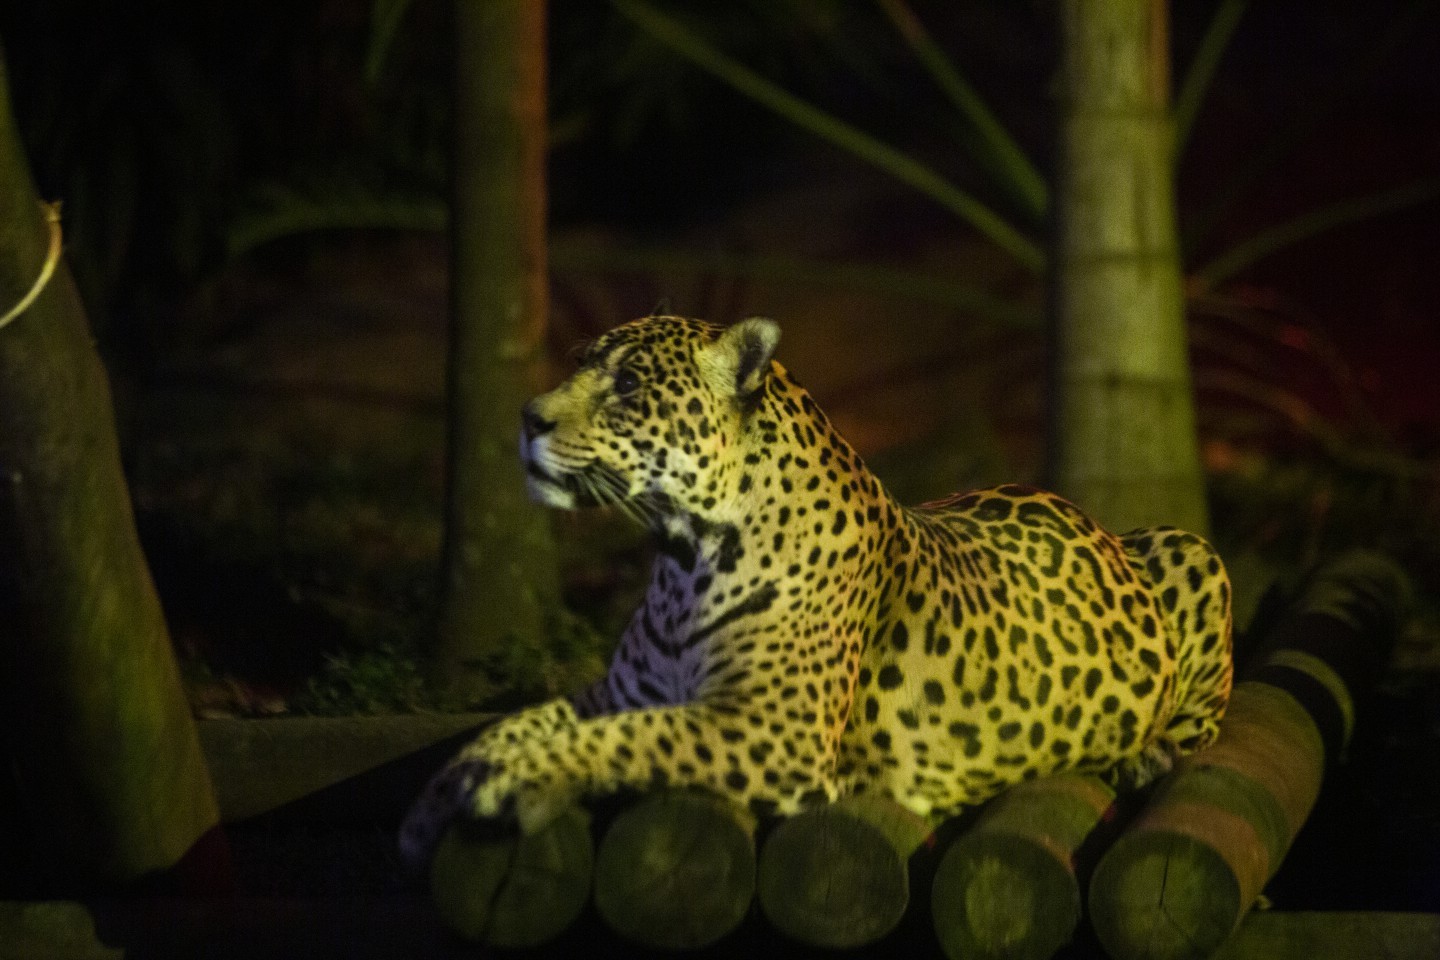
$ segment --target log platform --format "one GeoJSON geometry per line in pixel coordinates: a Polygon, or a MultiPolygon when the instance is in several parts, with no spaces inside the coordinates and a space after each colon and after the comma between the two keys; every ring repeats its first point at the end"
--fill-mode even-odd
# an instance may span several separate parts
{"type": "MultiPolygon", "coordinates": [[[[1440,955],[1440,913],[1286,913],[1250,909],[1310,810],[1325,766],[1344,748],[1354,724],[1354,695],[1368,684],[1395,633],[1404,592],[1404,577],[1383,558],[1363,553],[1343,558],[1315,575],[1237,691],[1219,743],[1181,763],[1099,860],[1087,893],[1075,864],[1102,852],[1097,842],[1117,829],[1106,788],[1088,777],[1058,777],[1011,790],[970,820],[944,826],[939,835],[959,834],[950,846],[918,858],[911,853],[932,837],[931,825],[878,798],[857,798],[760,828],[745,814],[721,799],[683,791],[649,795],[606,822],[572,809],[538,835],[523,838],[459,829],[446,836],[425,888],[396,878],[375,893],[181,898],[146,892],[81,902],[35,898],[0,901],[0,960],[114,960],[121,957],[462,957],[527,946],[599,958],[684,949],[694,956],[808,956],[846,947],[851,957],[935,954],[936,939],[950,957],[1189,958],[1304,960],[1431,960],[1440,955]],[[922,882],[933,924],[913,923],[912,882],[922,882]],[[1088,902],[1090,930],[1078,924],[1088,902]]],[[[470,716],[202,722],[201,735],[225,819],[238,837],[258,823],[370,833],[385,844],[418,785],[486,718],[470,716]]]]}

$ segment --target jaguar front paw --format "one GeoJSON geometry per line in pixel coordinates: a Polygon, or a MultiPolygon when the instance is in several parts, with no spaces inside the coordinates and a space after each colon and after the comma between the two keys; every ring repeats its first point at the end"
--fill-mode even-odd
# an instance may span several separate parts
{"type": "Polygon", "coordinates": [[[483,769],[466,778],[469,782],[467,812],[471,817],[514,823],[525,833],[534,833],[546,826],[568,807],[577,801],[582,791],[580,782],[561,771],[544,771],[529,757],[487,763],[483,769]]]}
{"type": "Polygon", "coordinates": [[[456,818],[467,813],[475,788],[488,782],[497,772],[494,764],[481,758],[453,762],[433,778],[412,806],[401,827],[399,842],[402,861],[413,869],[418,869],[428,861],[443,833],[456,818]]]}

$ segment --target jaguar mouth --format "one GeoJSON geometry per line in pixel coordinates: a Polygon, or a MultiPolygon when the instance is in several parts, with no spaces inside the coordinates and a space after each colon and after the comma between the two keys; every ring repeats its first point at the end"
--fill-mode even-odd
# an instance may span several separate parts
{"type": "Polygon", "coordinates": [[[573,509],[580,505],[577,501],[576,491],[569,481],[573,478],[553,476],[538,464],[532,461],[526,465],[526,484],[527,492],[533,501],[549,506],[565,509],[573,509]]]}

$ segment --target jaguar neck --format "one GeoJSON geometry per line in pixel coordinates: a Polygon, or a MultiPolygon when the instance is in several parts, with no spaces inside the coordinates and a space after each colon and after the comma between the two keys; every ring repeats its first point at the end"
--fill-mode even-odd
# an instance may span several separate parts
{"type": "Polygon", "coordinates": [[[866,546],[867,533],[907,523],[906,515],[850,445],[836,431],[810,395],[777,366],[771,387],[747,418],[727,473],[725,488],[711,508],[701,509],[670,503],[655,526],[661,552],[675,559],[682,569],[706,568],[721,577],[742,569],[745,575],[779,580],[819,566],[829,569],[858,560],[866,546]]]}

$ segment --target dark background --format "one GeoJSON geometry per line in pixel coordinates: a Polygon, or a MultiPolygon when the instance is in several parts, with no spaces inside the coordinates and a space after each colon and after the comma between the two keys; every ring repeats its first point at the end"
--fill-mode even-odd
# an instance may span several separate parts
{"type": "MultiPolygon", "coordinates": [[[[431,603],[440,496],[445,247],[437,218],[445,196],[451,57],[445,2],[413,0],[391,37],[376,27],[367,0],[226,3],[48,0],[0,7],[15,107],[43,197],[64,200],[67,250],[114,380],[126,461],[146,542],[200,715],[375,711],[413,706],[424,697],[414,661],[431,603]]],[[[558,376],[574,344],[671,296],[679,310],[722,322],[763,311],[786,325],[784,356],[904,499],[924,499],[979,482],[1033,478],[1038,469],[1042,343],[1037,327],[938,302],[714,265],[717,254],[873,265],[971,284],[1034,313],[1044,301],[1041,287],[929,201],[785,123],[657,46],[603,3],[551,4],[551,218],[554,242],[552,336],[558,376]],[[683,263],[623,254],[676,251],[683,263]],[[598,266],[575,251],[609,251],[598,266]]],[[[1265,259],[1190,303],[1203,449],[1211,480],[1214,532],[1250,609],[1264,587],[1345,546],[1379,547],[1400,558],[1416,583],[1416,611],[1383,682],[1364,696],[1357,738],[1271,893],[1284,907],[1440,910],[1440,387],[1440,223],[1433,200],[1321,233],[1265,259]]],[[[1252,4],[1226,52],[1178,170],[1182,231],[1204,221],[1218,195],[1246,184],[1211,232],[1185,249],[1192,269],[1262,229],[1340,200],[1436,178],[1440,165],[1440,16],[1429,3],[1326,4],[1273,0],[1252,4]]],[[[868,3],[662,3],[735,58],[854,124],[921,157],[1004,212],[1015,212],[964,153],[966,130],[883,19],[868,3]]],[[[1048,3],[915,2],[916,12],[1043,170],[1049,162],[1055,34],[1048,3]]],[[[561,520],[569,599],[600,634],[612,636],[637,583],[644,550],[614,524],[561,520]]],[[[1182,76],[1215,4],[1173,4],[1175,76],[1182,76]]]]}

